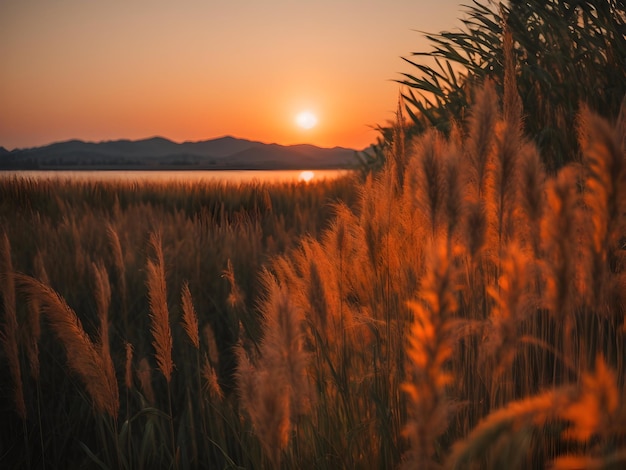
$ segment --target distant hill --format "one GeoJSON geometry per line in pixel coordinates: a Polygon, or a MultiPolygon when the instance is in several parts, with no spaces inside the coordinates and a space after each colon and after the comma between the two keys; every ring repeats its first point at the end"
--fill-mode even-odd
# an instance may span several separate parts
{"type": "Polygon", "coordinates": [[[97,169],[130,169],[140,170],[163,169],[312,169],[353,167],[357,162],[354,150],[340,147],[330,148],[322,148],[311,145],[298,145],[284,146],[276,144],[268,144],[226,136],[217,139],[195,142],[176,143],[164,138],[158,137],[135,141],[120,140],[95,143],[73,140],[51,144],[46,146],[8,151],[0,146],[0,170],[16,170],[37,169],[41,170],[78,169],[92,170],[97,169]]]}

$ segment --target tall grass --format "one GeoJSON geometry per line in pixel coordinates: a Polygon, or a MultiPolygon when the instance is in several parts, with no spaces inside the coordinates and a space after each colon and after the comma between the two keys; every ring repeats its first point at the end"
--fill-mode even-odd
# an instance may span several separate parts
{"type": "MultiPolygon", "coordinates": [[[[626,307],[626,100],[616,120],[610,121],[582,106],[576,118],[581,159],[547,175],[532,136],[526,135],[515,79],[507,74],[502,94],[490,79],[474,90],[472,110],[445,135],[433,128],[409,140],[401,104],[393,131],[396,137],[381,170],[360,182],[341,180],[313,186],[155,186],[5,181],[0,186],[0,218],[4,232],[0,263],[3,302],[1,391],[5,395],[0,458],[8,466],[97,466],[107,468],[622,468],[626,462],[626,367],[625,363],[626,307]]],[[[504,69],[514,71],[510,36],[504,69]]]]}
{"type": "MultiPolygon", "coordinates": [[[[476,90],[473,112],[447,137],[435,130],[393,148],[382,171],[361,183],[338,181],[319,186],[241,187],[230,193],[223,187],[160,187],[171,199],[147,196],[154,188],[4,181],[3,219],[3,394],[11,398],[3,411],[3,462],[16,466],[81,465],[122,468],[305,468],[482,468],[577,467],[620,468],[626,456],[624,245],[626,105],[617,121],[611,123],[584,108],[577,118],[582,160],[547,176],[536,148],[524,132],[513,80],[509,82],[502,104],[491,81],[476,90]]],[[[405,126],[400,107],[395,132],[401,137],[405,126]]]]}
{"type": "Polygon", "coordinates": [[[134,468],[209,466],[251,466],[257,457],[238,419],[239,409],[234,391],[235,346],[241,333],[258,331],[262,322],[253,309],[263,285],[259,274],[272,257],[296,245],[299,236],[317,236],[332,216],[332,205],[338,198],[352,204],[355,197],[350,179],[305,184],[245,185],[162,183],[39,181],[3,178],[0,184],[0,224],[4,230],[0,263],[2,295],[2,392],[1,466],[18,467],[99,466],[134,468]]]}
{"type": "MultiPolygon", "coordinates": [[[[292,255],[279,258],[266,278],[280,284],[269,289],[275,303],[287,293],[293,305],[288,311],[303,331],[308,353],[306,375],[315,392],[311,410],[290,427],[289,442],[272,447],[273,457],[282,448],[282,466],[291,469],[312,462],[315,468],[440,468],[517,468],[588,465],[604,468],[623,464],[626,445],[624,343],[624,165],[625,152],[623,118],[612,124],[583,108],[578,118],[582,163],[564,167],[553,177],[546,176],[533,143],[525,136],[514,82],[509,82],[502,107],[492,83],[488,82],[476,92],[475,105],[466,124],[448,138],[432,129],[406,145],[393,147],[381,172],[364,182],[357,210],[339,205],[334,223],[320,240],[306,239],[292,255]]],[[[262,366],[278,349],[261,348],[255,361],[241,360],[238,371],[243,377],[262,366]]],[[[266,387],[245,387],[248,402],[267,397],[266,387]]],[[[277,328],[266,325],[261,338],[272,338],[277,328]]],[[[272,397],[285,396],[277,380],[272,397]]],[[[403,120],[399,118],[396,133],[402,133],[403,120]]],[[[278,313],[263,311],[266,319],[278,313]]],[[[268,435],[257,430],[261,442],[268,435]]]]}

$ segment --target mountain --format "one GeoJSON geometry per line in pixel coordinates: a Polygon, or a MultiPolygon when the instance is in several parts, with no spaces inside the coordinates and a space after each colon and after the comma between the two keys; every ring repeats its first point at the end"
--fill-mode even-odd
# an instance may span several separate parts
{"type": "Polygon", "coordinates": [[[16,170],[37,169],[41,170],[78,169],[92,170],[97,169],[147,170],[156,169],[301,169],[342,168],[354,166],[357,162],[354,150],[340,147],[324,148],[304,144],[287,146],[276,144],[268,144],[227,136],[205,141],[176,143],[160,136],[137,141],[125,140],[108,141],[96,143],[73,140],[51,144],[46,146],[8,151],[0,146],[0,170],[16,170]]]}

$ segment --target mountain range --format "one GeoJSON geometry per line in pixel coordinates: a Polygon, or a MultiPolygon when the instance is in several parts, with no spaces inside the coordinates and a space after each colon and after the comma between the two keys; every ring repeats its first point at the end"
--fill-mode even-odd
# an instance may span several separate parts
{"type": "Polygon", "coordinates": [[[78,140],[71,140],[34,148],[7,150],[0,146],[0,170],[74,170],[119,169],[123,170],[222,169],[256,169],[260,170],[281,169],[316,169],[353,167],[358,161],[355,150],[341,147],[323,148],[306,144],[285,146],[277,144],[269,144],[226,136],[215,139],[203,141],[177,143],[161,137],[155,137],[138,141],[124,140],[108,141],[95,143],[78,140]]]}

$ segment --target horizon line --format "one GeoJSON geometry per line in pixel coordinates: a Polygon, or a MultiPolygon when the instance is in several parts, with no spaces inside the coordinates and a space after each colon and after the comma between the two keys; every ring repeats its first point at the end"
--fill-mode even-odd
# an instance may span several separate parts
{"type": "Polygon", "coordinates": [[[360,149],[338,145],[334,146],[322,146],[310,143],[285,144],[281,144],[277,142],[265,142],[258,140],[254,140],[243,137],[237,137],[231,134],[226,134],[215,137],[197,140],[189,140],[177,141],[161,135],[153,135],[148,137],[135,139],[124,138],[120,138],[97,140],[87,140],[79,138],[71,138],[60,140],[56,140],[45,144],[26,147],[16,147],[9,149],[0,144],[0,148],[2,148],[9,152],[24,151],[46,147],[54,145],[72,142],[79,142],[89,144],[100,144],[120,142],[140,142],[159,139],[173,143],[177,145],[192,144],[207,142],[229,138],[242,141],[247,141],[251,143],[266,145],[276,145],[284,147],[292,147],[305,145],[323,149],[342,149],[353,150],[359,152],[365,150],[375,143],[372,143],[360,149]]]}

